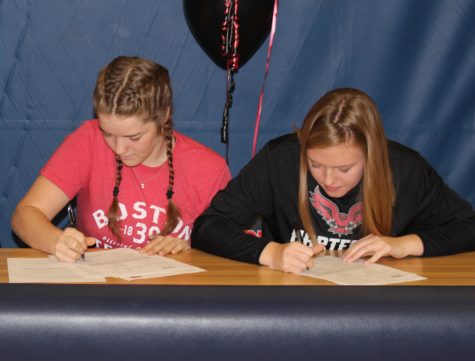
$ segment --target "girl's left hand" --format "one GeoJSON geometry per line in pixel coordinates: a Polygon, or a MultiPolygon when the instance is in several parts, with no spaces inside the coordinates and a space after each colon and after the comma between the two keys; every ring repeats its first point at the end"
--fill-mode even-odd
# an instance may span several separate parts
{"type": "Polygon", "coordinates": [[[153,239],[145,246],[140,250],[141,253],[145,253],[149,255],[157,254],[161,256],[164,256],[168,254],[176,254],[182,251],[190,249],[190,246],[188,242],[182,239],[173,237],[169,235],[163,236],[158,235],[153,239]]]}
{"type": "Polygon", "coordinates": [[[403,258],[409,255],[413,255],[420,256],[423,252],[423,247],[421,239],[415,234],[399,237],[378,236],[373,234],[369,234],[356,242],[347,250],[343,256],[343,261],[350,263],[362,257],[371,256],[365,263],[366,264],[374,263],[384,256],[391,256],[395,258],[403,258]]]}

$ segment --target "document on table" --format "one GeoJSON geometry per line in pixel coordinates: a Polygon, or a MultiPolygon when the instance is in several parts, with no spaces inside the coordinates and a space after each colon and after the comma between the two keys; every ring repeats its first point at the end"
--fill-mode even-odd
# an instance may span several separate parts
{"type": "Polygon", "coordinates": [[[148,256],[131,249],[120,248],[87,253],[85,261],[78,261],[73,264],[62,263],[53,256],[46,258],[7,258],[10,283],[43,283],[100,282],[105,282],[105,277],[112,277],[132,280],[201,272],[206,270],[168,258],[156,255],[148,256]]]}
{"type": "Polygon", "coordinates": [[[123,278],[121,279],[129,280],[160,277],[190,273],[202,272],[206,270],[193,266],[169,258],[156,255],[148,255],[142,254],[135,250],[124,248],[117,249],[100,251],[87,253],[86,262],[77,262],[78,267],[86,271],[94,271],[99,272],[108,277],[123,278]]]}
{"type": "Polygon", "coordinates": [[[330,256],[322,256],[316,258],[314,262],[314,266],[310,269],[300,273],[301,275],[326,280],[341,285],[381,285],[423,280],[426,278],[413,273],[402,271],[398,269],[378,264],[365,265],[361,260],[351,263],[343,262],[340,257],[330,256]]]}
{"type": "Polygon", "coordinates": [[[7,258],[9,281],[11,283],[63,283],[86,282],[105,282],[105,277],[101,274],[85,272],[73,264],[67,264],[52,258],[7,258]]]}

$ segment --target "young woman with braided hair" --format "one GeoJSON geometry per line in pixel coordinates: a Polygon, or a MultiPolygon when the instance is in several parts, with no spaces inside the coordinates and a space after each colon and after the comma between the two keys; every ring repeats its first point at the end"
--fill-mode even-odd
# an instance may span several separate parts
{"type": "Polygon", "coordinates": [[[231,175],[223,158],[208,148],[173,130],[173,115],[172,92],[168,71],[159,64],[141,58],[121,56],[115,59],[99,72],[94,92],[93,105],[97,119],[86,121],[75,131],[67,137],[41,171],[39,176],[23,199],[19,203],[12,217],[12,229],[31,247],[53,254],[61,261],[73,262],[80,258],[89,246],[108,248],[123,247],[138,249],[147,254],[173,254],[189,248],[191,231],[194,220],[209,204],[215,193],[226,185],[231,175]],[[77,200],[77,226],[59,229],[50,222],[75,196],[77,200]]]}

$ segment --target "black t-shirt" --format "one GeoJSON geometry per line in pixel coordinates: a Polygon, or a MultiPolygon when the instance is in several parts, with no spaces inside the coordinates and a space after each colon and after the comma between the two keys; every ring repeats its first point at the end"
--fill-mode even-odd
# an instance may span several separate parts
{"type": "MultiPolygon", "coordinates": [[[[237,260],[257,263],[264,247],[271,241],[285,243],[295,239],[294,226],[300,222],[298,212],[299,156],[299,141],[293,133],[271,140],[213,200],[210,206],[195,222],[192,234],[192,247],[237,260]],[[243,232],[254,224],[257,216],[261,216],[265,229],[263,237],[259,238],[243,232]]],[[[388,149],[396,194],[391,235],[396,236],[414,233],[420,236],[423,242],[425,256],[443,255],[475,249],[475,214],[472,207],[447,186],[433,168],[416,151],[394,142],[388,142],[388,149]]],[[[328,249],[345,249],[354,241],[361,238],[361,221],[360,184],[341,198],[330,198],[312,177],[308,174],[310,208],[319,242],[325,244],[328,249]]]]}
{"type": "MultiPolygon", "coordinates": [[[[362,203],[360,199],[360,184],[340,198],[333,198],[327,195],[310,174],[308,178],[309,194],[309,206],[317,236],[318,243],[324,244],[328,250],[339,250],[348,248],[351,243],[361,238],[362,210],[362,203]]],[[[307,239],[307,245],[312,243],[307,239]]]]}

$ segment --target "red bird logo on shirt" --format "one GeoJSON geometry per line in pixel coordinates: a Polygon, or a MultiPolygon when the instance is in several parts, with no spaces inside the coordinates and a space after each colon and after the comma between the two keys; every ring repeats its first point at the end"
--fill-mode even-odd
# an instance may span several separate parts
{"type": "Polygon", "coordinates": [[[362,223],[362,203],[359,202],[353,205],[349,210],[347,214],[339,212],[338,206],[333,202],[321,194],[318,184],[315,188],[314,192],[310,192],[310,200],[312,205],[317,212],[328,225],[330,227],[328,231],[334,234],[338,234],[338,236],[352,234],[354,229],[362,223]]]}

